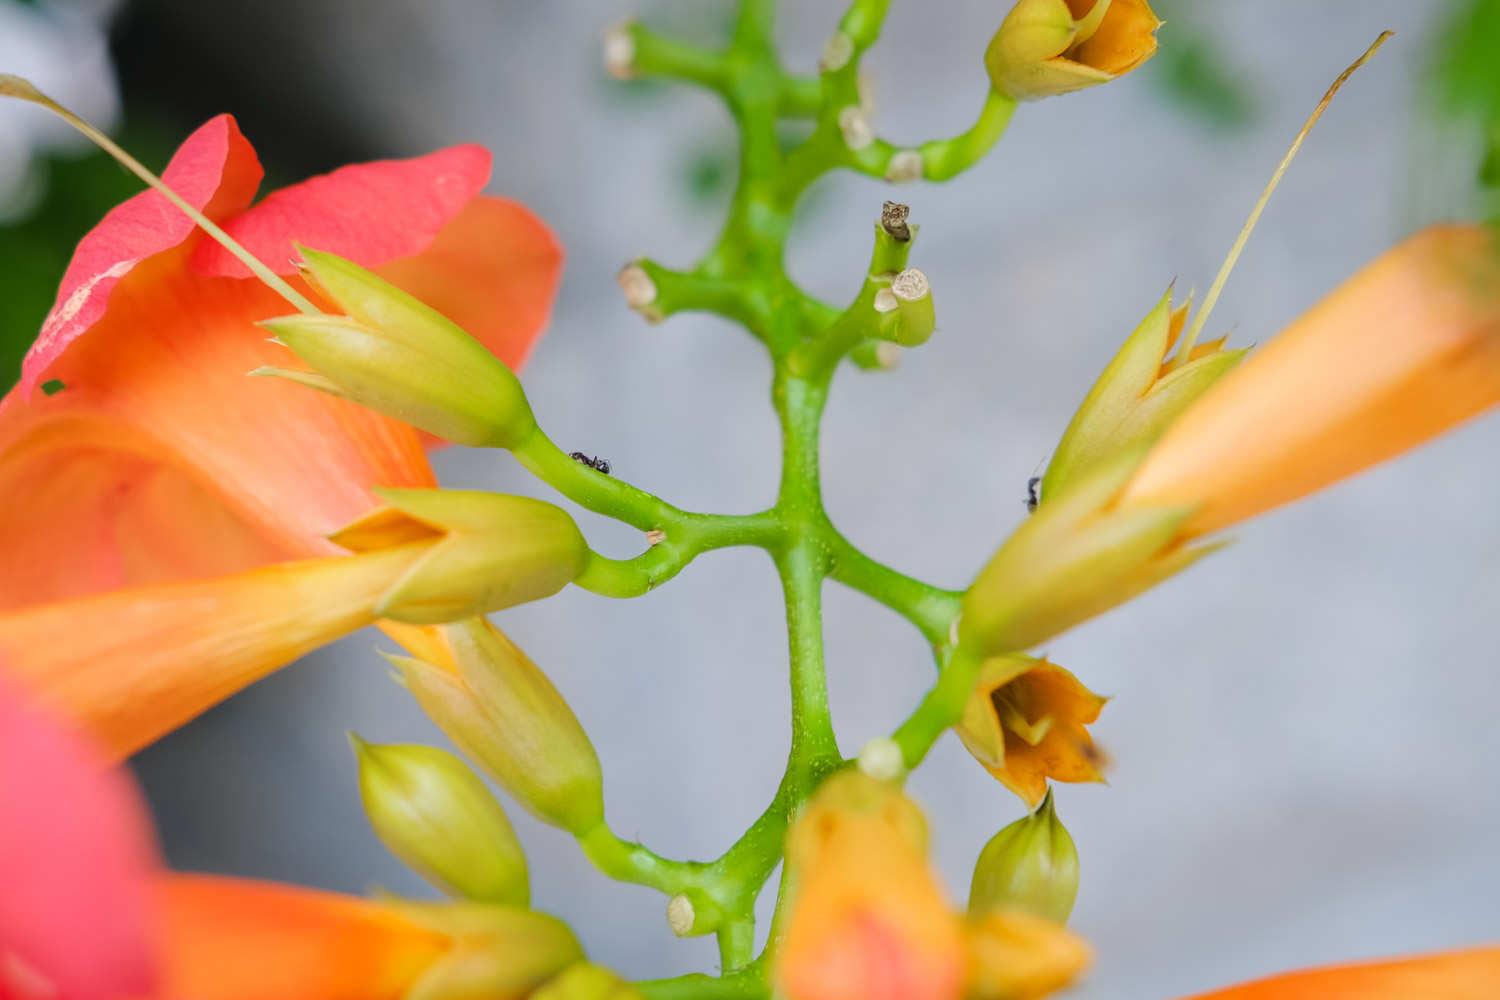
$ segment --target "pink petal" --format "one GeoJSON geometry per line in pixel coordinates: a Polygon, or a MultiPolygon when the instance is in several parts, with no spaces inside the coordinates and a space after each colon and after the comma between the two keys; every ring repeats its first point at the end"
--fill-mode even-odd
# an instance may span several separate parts
{"type": "Polygon", "coordinates": [[[154,843],[141,802],[124,772],[109,768],[91,744],[57,726],[21,699],[20,691],[0,675],[0,997],[54,997],[58,1000],[102,1000],[149,995],[155,987],[150,879],[157,865],[154,843]]]}
{"type": "MultiPolygon", "coordinates": [[[[104,315],[114,287],[142,261],[184,243],[194,232],[194,224],[157,192],[147,190],[116,207],[80,242],[61,284],[56,302],[23,363],[21,381],[1,406],[27,399],[47,376],[54,362],[104,315]]],[[[237,213],[250,203],[263,175],[257,156],[231,116],[221,114],[200,127],[181,145],[162,175],[165,182],[190,204],[217,220],[237,213]]]]}
{"type": "MultiPolygon", "coordinates": [[[[459,145],[414,158],[350,165],[277,191],[227,223],[224,229],[261,260],[281,274],[295,273],[296,242],[344,257],[369,268],[423,251],[444,227],[481,191],[491,172],[490,152],[477,145],[459,145]]],[[[217,243],[205,240],[197,246],[192,262],[193,270],[202,275],[249,278],[249,270],[217,243]]]]}

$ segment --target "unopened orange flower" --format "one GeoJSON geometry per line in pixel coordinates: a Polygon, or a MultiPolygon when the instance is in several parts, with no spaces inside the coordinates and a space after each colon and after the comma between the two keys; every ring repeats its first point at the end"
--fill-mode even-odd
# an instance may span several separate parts
{"type": "MultiPolygon", "coordinates": [[[[273,669],[369,620],[367,594],[380,576],[363,557],[336,568],[317,561],[340,551],[323,537],[377,506],[372,486],[421,487],[433,483],[420,434],[358,406],[276,380],[245,377],[253,368],[284,363],[288,355],[255,324],[286,312],[286,303],[154,190],[119,205],[79,244],[54,306],[24,363],[21,381],[0,405],[0,493],[8,504],[0,526],[0,652],[42,699],[73,719],[97,726],[118,754],[136,749],[273,669]]],[[[546,228],[518,204],[481,195],[491,160],[478,146],[459,146],[414,159],[350,166],[251,202],[262,175],[258,159],[231,117],[219,116],[188,137],[163,174],[167,184],[305,294],[313,294],[296,274],[293,243],[306,243],[349,258],[418,296],[473,334],[513,368],[524,360],[548,315],[561,253],[546,228]]]]}
{"type": "Polygon", "coordinates": [[[776,958],[775,977],[778,988],[792,1000],[958,1000],[967,969],[960,919],[952,909],[926,857],[926,823],[913,803],[896,789],[854,770],[830,777],[804,809],[788,835],[786,860],[796,879],[785,934],[776,958]]]}
{"type": "Polygon", "coordinates": [[[1204,535],[1307,495],[1406,451],[1500,403],[1500,247],[1491,229],[1471,225],[1448,225],[1425,229],[1369,264],[1216,384],[1174,423],[1125,486],[1120,506],[1156,504],[1192,506],[1183,534],[1204,535]]]}
{"type": "Polygon", "coordinates": [[[1033,808],[1045,797],[1048,779],[1066,782],[1094,782],[1103,780],[1103,756],[1096,748],[1086,727],[1096,721],[1107,699],[1091,692],[1070,672],[1046,660],[1018,655],[997,657],[986,662],[956,730],[966,748],[994,776],[1033,808]]]}
{"type": "Polygon", "coordinates": [[[1401,959],[1346,964],[1287,973],[1195,996],[1192,1000],[1489,1000],[1500,993],[1500,947],[1493,946],[1445,952],[1401,959]]]}

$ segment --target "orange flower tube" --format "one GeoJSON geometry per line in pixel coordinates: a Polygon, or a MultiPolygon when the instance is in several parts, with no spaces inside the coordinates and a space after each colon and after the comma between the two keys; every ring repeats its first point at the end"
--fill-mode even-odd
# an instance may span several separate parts
{"type": "Polygon", "coordinates": [[[1500,947],[1483,947],[1400,959],[1338,965],[1283,974],[1195,996],[1189,1000],[1409,1000],[1489,1000],[1500,993],[1500,947]]]}
{"type": "MultiPolygon", "coordinates": [[[[380,559],[321,565],[315,560],[339,552],[324,536],[374,509],[373,488],[432,486],[423,437],[410,427],[345,401],[246,373],[291,358],[257,323],[286,312],[286,302],[154,189],[118,205],[80,242],[16,386],[0,404],[0,648],[11,670],[69,717],[92,727],[117,754],[136,749],[303,653],[367,623],[380,559]]],[[[416,296],[466,330],[512,369],[522,364],[545,324],[562,259],[551,233],[522,206],[482,194],[491,167],[488,151],[462,145],[415,158],[350,166],[253,200],[262,172],[254,150],[229,115],[220,115],[189,136],[163,172],[164,182],[189,206],[220,226],[283,281],[312,295],[293,263],[299,243],[344,256],[416,296]]]]}
{"type": "Polygon", "coordinates": [[[1381,256],[1308,311],[1200,398],[1174,423],[1124,488],[1120,505],[1188,505],[1196,508],[1182,530],[1189,535],[1208,534],[1319,490],[1414,447],[1500,403],[1500,248],[1492,231],[1468,224],[1425,229],[1381,256]]]}

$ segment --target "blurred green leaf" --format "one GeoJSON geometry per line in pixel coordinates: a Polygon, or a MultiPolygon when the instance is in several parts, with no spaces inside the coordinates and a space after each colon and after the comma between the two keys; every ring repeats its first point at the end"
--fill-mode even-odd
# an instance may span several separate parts
{"type": "Polygon", "coordinates": [[[1479,186],[1490,189],[1490,212],[1500,219],[1500,0],[1454,0],[1443,30],[1439,34],[1431,72],[1436,86],[1439,114],[1477,127],[1479,136],[1479,160],[1475,176],[1479,186]]]}
{"type": "Polygon", "coordinates": [[[1151,77],[1160,91],[1180,109],[1202,122],[1216,128],[1239,129],[1253,122],[1256,110],[1252,90],[1213,37],[1201,29],[1192,19],[1190,3],[1157,3],[1158,11],[1164,19],[1160,49],[1148,67],[1151,77]]]}

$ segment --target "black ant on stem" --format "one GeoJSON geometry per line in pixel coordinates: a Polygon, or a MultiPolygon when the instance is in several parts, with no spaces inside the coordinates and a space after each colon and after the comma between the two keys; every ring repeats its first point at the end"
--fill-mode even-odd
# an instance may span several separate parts
{"type": "Polygon", "coordinates": [[[602,457],[590,457],[579,451],[570,452],[570,458],[605,475],[609,475],[611,471],[611,466],[608,460],[602,457]]]}

